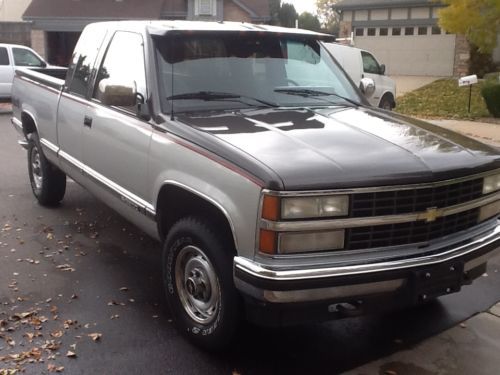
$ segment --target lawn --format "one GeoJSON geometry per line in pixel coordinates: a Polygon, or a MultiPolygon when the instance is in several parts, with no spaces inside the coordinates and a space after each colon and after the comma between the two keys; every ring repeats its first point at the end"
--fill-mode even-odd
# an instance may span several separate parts
{"type": "Polygon", "coordinates": [[[408,115],[419,117],[428,118],[465,119],[475,119],[483,117],[491,117],[487,109],[480,92],[482,83],[473,85],[471,105],[471,112],[468,113],[469,87],[459,87],[456,79],[442,79],[434,82],[412,92],[405,94],[397,99],[397,106],[395,111],[408,115]]]}

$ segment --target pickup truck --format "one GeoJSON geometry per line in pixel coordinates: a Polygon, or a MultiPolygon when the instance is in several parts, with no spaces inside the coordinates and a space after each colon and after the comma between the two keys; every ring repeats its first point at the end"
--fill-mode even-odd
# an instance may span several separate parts
{"type": "Polygon", "coordinates": [[[66,69],[58,66],[49,65],[43,58],[30,48],[21,45],[9,44],[0,44],[0,100],[11,98],[12,83],[13,81],[15,70],[22,67],[28,67],[36,71],[52,74],[54,76],[61,78],[65,78],[66,69]]]}
{"type": "Polygon", "coordinates": [[[126,21],[92,24],[86,27],[75,49],[65,80],[22,69],[17,70],[13,88],[13,125],[20,133],[20,144],[27,148],[28,168],[33,193],[41,205],[56,206],[63,200],[67,175],[163,244],[163,284],[176,326],[195,343],[206,348],[222,348],[230,342],[244,318],[261,325],[284,325],[341,318],[420,304],[446,294],[457,292],[485,272],[488,259],[496,253],[500,244],[500,157],[499,150],[437,126],[370,106],[361,93],[323,46],[330,36],[300,30],[242,23],[215,23],[168,21],[126,21]]]}

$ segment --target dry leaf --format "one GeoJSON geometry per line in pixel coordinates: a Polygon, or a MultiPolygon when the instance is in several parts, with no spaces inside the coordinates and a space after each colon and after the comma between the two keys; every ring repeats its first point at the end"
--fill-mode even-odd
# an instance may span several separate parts
{"type": "Polygon", "coordinates": [[[76,353],[72,351],[68,351],[66,355],[67,357],[72,358],[76,358],[76,353]]]}
{"type": "Polygon", "coordinates": [[[92,333],[87,335],[92,338],[93,341],[97,341],[101,339],[102,335],[101,333],[92,333]]]}

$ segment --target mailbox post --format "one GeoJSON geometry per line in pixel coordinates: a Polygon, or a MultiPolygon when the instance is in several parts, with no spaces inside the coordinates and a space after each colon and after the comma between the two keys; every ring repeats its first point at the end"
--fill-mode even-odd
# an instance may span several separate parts
{"type": "Polygon", "coordinates": [[[468,86],[469,86],[469,93],[468,112],[470,113],[471,102],[472,90],[472,85],[478,83],[478,80],[477,75],[472,75],[468,76],[464,76],[458,80],[459,87],[468,86]]]}

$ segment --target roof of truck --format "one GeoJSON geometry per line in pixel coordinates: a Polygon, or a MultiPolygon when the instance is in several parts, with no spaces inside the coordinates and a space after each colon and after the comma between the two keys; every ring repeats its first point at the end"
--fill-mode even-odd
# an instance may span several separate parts
{"type": "Polygon", "coordinates": [[[110,28],[115,29],[147,29],[151,34],[162,35],[176,31],[218,31],[222,32],[226,31],[231,32],[268,32],[286,34],[317,36],[323,38],[333,38],[332,35],[318,33],[307,30],[281,27],[241,22],[216,22],[212,21],[208,22],[197,21],[169,20],[160,20],[140,21],[121,21],[99,22],[98,25],[106,25],[110,28]]]}

